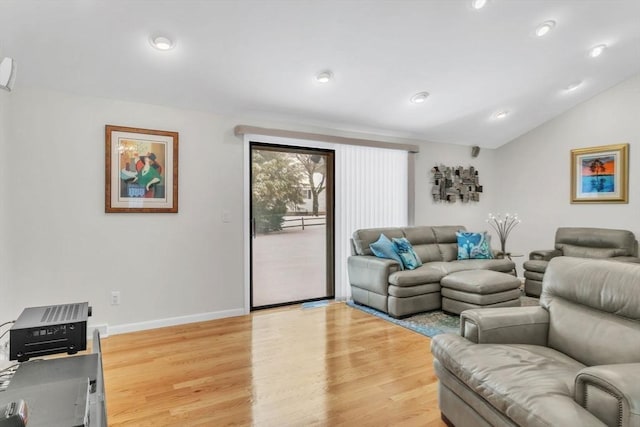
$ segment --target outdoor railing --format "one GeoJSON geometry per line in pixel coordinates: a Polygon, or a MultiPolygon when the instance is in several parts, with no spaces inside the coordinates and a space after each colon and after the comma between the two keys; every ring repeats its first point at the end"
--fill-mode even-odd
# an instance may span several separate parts
{"type": "MultiPolygon", "coordinates": [[[[280,219],[281,223],[279,229],[283,230],[286,228],[295,228],[299,227],[303,230],[307,227],[311,227],[315,225],[325,225],[327,222],[327,216],[302,216],[297,217],[291,216],[280,219]]],[[[270,231],[258,231],[256,228],[256,219],[252,217],[251,222],[251,237],[255,238],[257,234],[268,234],[270,231]]]]}
{"type": "Polygon", "coordinates": [[[316,216],[310,217],[300,216],[302,217],[296,218],[283,219],[284,226],[283,224],[281,228],[290,228],[301,227],[304,231],[305,226],[309,226],[326,225],[326,216],[316,216]],[[299,221],[299,224],[291,225],[286,225],[286,223],[295,221],[299,221]],[[321,222],[315,222],[317,221],[323,221],[321,222]]]}

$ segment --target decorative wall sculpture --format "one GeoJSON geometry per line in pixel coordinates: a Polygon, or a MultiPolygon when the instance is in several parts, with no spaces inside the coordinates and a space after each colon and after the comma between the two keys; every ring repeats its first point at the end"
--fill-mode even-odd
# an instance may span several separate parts
{"type": "Polygon", "coordinates": [[[453,203],[459,200],[465,203],[471,201],[479,201],[483,188],[479,182],[479,178],[478,171],[472,166],[465,168],[461,166],[455,167],[447,167],[443,165],[432,167],[433,181],[432,194],[434,201],[439,201],[453,203]]]}

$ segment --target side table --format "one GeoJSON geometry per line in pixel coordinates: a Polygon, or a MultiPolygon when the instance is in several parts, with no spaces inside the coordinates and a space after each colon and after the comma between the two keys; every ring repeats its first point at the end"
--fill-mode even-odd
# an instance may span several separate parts
{"type": "MultiPolygon", "coordinates": [[[[519,254],[515,253],[498,251],[496,258],[503,258],[505,257],[512,261],[513,261],[513,258],[524,257],[524,254],[519,254]]],[[[513,275],[517,277],[517,269],[515,266],[513,272],[513,275]]]]}

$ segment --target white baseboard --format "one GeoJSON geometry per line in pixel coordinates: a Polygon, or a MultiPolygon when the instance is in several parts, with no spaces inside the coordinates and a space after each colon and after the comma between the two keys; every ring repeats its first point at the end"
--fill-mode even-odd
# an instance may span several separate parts
{"type": "Polygon", "coordinates": [[[151,329],[173,326],[190,323],[206,321],[230,317],[245,315],[246,313],[244,309],[237,309],[227,310],[215,312],[202,313],[191,315],[160,319],[135,323],[123,324],[122,325],[108,326],[107,330],[109,335],[114,335],[151,329]]]}
{"type": "Polygon", "coordinates": [[[108,337],[108,324],[88,324],[87,327],[87,338],[88,340],[92,340],[93,336],[93,330],[98,329],[101,338],[105,338],[108,337]]]}

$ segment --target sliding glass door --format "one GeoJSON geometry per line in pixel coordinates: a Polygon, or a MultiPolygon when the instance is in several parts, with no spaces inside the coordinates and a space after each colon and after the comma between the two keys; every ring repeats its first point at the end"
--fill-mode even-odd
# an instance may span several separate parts
{"type": "Polygon", "coordinates": [[[307,301],[332,298],[335,294],[334,277],[334,151],[265,144],[251,142],[251,310],[307,301]]]}

